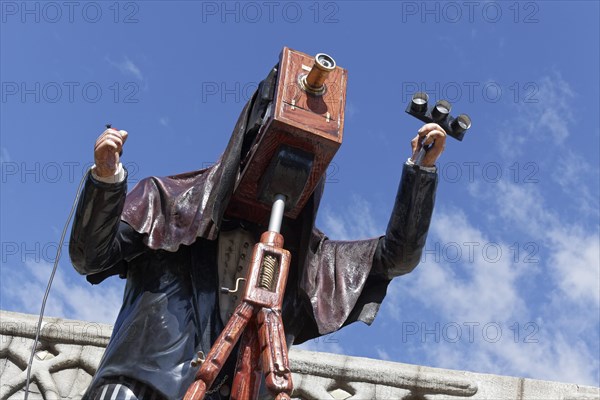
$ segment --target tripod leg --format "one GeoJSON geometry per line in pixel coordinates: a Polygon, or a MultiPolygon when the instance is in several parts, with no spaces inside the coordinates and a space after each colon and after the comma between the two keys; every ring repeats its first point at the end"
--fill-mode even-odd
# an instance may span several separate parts
{"type": "Polygon", "coordinates": [[[237,308],[211,349],[196,376],[196,379],[188,389],[183,400],[200,400],[204,398],[207,388],[211,387],[214,381],[244,330],[254,313],[254,308],[250,303],[242,302],[237,308]]]}
{"type": "Polygon", "coordinates": [[[261,356],[267,389],[278,399],[285,399],[290,397],[293,388],[292,375],[289,366],[288,352],[285,337],[283,325],[280,312],[272,309],[262,308],[257,315],[259,327],[259,340],[261,348],[261,356]]]}
{"type": "Polygon", "coordinates": [[[258,333],[256,325],[256,320],[254,317],[249,323],[245,330],[241,340],[235,376],[232,387],[231,400],[241,400],[256,399],[259,391],[261,379],[260,373],[261,369],[260,364],[260,349],[258,339],[258,333]]]}

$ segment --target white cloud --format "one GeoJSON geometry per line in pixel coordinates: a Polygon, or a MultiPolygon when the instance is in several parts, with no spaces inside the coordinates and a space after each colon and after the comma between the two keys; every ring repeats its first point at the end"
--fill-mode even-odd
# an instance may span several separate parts
{"type": "Polygon", "coordinates": [[[383,315],[399,320],[400,315],[405,319],[406,311],[400,312],[403,305],[410,301],[422,304],[428,312],[418,324],[416,342],[408,345],[418,346],[428,364],[440,367],[595,385],[599,385],[598,375],[599,365],[597,357],[599,333],[597,329],[599,293],[598,260],[598,236],[575,231],[547,232],[556,246],[542,267],[545,280],[549,280],[560,291],[548,294],[548,299],[539,293],[524,291],[522,281],[530,273],[529,266],[512,263],[513,253],[507,244],[499,243],[507,259],[502,258],[495,263],[489,262],[481,251],[474,251],[471,263],[466,253],[458,262],[447,262],[457,254],[445,252],[443,246],[450,243],[494,243],[472,225],[464,214],[455,209],[435,215],[426,249],[435,250],[424,256],[425,262],[413,272],[410,284],[393,282],[382,311],[383,315]],[[455,335],[452,328],[445,337],[444,326],[457,325],[462,328],[461,339],[456,343],[451,340],[455,335]],[[473,341],[469,341],[468,324],[472,322],[478,324],[474,328],[473,341]],[[438,338],[433,340],[431,332],[438,323],[438,338]],[[495,341],[496,326],[500,328],[501,336],[495,341]],[[438,322],[426,321],[434,315],[438,315],[438,322]],[[486,335],[484,328],[488,323],[491,329],[486,335]],[[422,336],[426,329],[430,331],[429,336],[422,336]]]}
{"type": "Polygon", "coordinates": [[[167,127],[169,126],[169,118],[167,117],[161,117],[159,120],[159,122],[162,126],[167,127]]]}
{"type": "Polygon", "coordinates": [[[106,59],[111,66],[115,67],[120,70],[123,74],[132,76],[138,80],[143,82],[144,78],[143,75],[139,67],[132,61],[126,56],[122,61],[118,62],[114,61],[107,57],[106,59]]]}
{"type": "Polygon", "coordinates": [[[525,103],[523,118],[526,118],[528,129],[526,133],[529,136],[542,141],[546,141],[549,135],[555,144],[561,144],[569,135],[569,125],[573,120],[572,101],[575,96],[574,92],[567,81],[563,80],[559,73],[555,73],[551,76],[544,76],[533,88],[539,92],[531,96],[531,100],[540,100],[536,102],[525,103]]]}
{"type": "MultiPolygon", "coordinates": [[[[122,302],[123,290],[123,284],[112,279],[95,286],[90,285],[83,276],[77,281],[69,278],[67,273],[59,265],[49,295],[45,315],[49,316],[107,323],[111,324],[115,321],[122,302]]],[[[11,307],[28,313],[39,314],[43,297],[52,268],[52,264],[43,261],[41,262],[25,261],[23,269],[19,270],[3,265],[2,270],[2,280],[3,302],[11,304],[16,307],[11,307]]]]}
{"type": "Polygon", "coordinates": [[[465,215],[456,209],[448,212],[438,212],[432,222],[429,238],[422,258],[423,262],[414,273],[416,281],[408,288],[406,294],[421,302],[430,309],[440,310],[446,319],[457,321],[483,321],[483,323],[504,319],[508,316],[518,316],[524,313],[525,306],[517,288],[518,278],[523,274],[523,270],[512,262],[512,254],[507,244],[489,238],[470,224],[465,215]]]}
{"type": "Polygon", "coordinates": [[[570,202],[569,206],[585,216],[598,219],[600,212],[598,204],[599,195],[597,189],[592,194],[591,182],[598,182],[600,179],[600,171],[585,159],[568,149],[564,149],[558,156],[556,162],[556,173],[552,174],[552,179],[557,183],[564,193],[570,193],[570,202]]]}
{"type": "MultiPolygon", "coordinates": [[[[501,346],[480,345],[476,355],[471,361],[473,366],[489,372],[496,372],[492,363],[500,363],[507,374],[595,385],[600,385],[598,355],[600,348],[600,334],[598,327],[600,312],[600,237],[597,226],[590,228],[590,219],[597,219],[599,201],[586,198],[585,205],[572,209],[541,194],[545,192],[544,181],[537,185],[527,185],[508,182],[501,182],[495,185],[481,186],[470,190],[474,202],[486,203],[493,212],[493,225],[510,227],[504,235],[525,236],[540,249],[535,255],[539,272],[535,278],[539,283],[523,293],[527,306],[526,315],[534,316],[540,331],[539,343],[525,345],[511,341],[504,342],[501,346]]],[[[570,187],[570,197],[582,199],[589,191],[589,184],[581,180],[579,185],[570,187]]],[[[589,167],[588,174],[597,174],[597,168],[589,167]]],[[[562,168],[559,162],[554,168],[562,168]]],[[[528,271],[524,278],[532,275],[528,271]]]]}
{"type": "MultiPolygon", "coordinates": [[[[553,180],[539,180],[536,185],[504,181],[492,185],[475,182],[467,188],[476,209],[488,209],[484,216],[470,215],[473,221],[480,217],[479,224],[485,226],[486,236],[480,231],[482,240],[491,235],[499,242],[503,239],[507,244],[523,238],[537,247],[534,258],[538,261],[524,270],[515,264],[504,270],[500,264],[493,275],[485,267],[474,274],[470,265],[457,265],[449,272],[442,263],[426,264],[418,268],[419,280],[416,286],[429,288],[425,293],[411,292],[413,299],[422,301],[430,310],[439,309],[444,317],[466,311],[493,316],[493,311],[477,311],[478,307],[496,310],[503,320],[524,323],[529,320],[536,324],[538,343],[523,343],[523,335],[517,343],[509,337],[515,333],[509,330],[508,336],[497,343],[482,341],[474,343],[465,363],[459,356],[467,351],[463,346],[442,350],[425,351],[432,362],[447,367],[596,385],[600,383],[598,358],[600,335],[598,328],[600,309],[600,237],[597,226],[591,222],[597,220],[599,212],[596,182],[600,171],[566,145],[574,118],[570,103],[575,95],[568,83],[557,74],[539,80],[539,103],[523,105],[516,116],[506,123],[512,130],[510,141],[504,139],[503,157],[507,164],[514,162],[515,150],[542,145],[537,165],[553,180]],[[558,186],[571,200],[566,204],[552,197],[558,186]],[[510,295],[515,295],[522,306],[520,312],[510,310],[510,295]],[[472,289],[482,293],[482,298],[468,294],[472,289]],[[443,295],[436,295],[435,289],[444,290],[443,295]],[[496,297],[489,292],[506,293],[496,297]]],[[[451,218],[444,214],[431,226],[434,236],[444,237],[444,232],[465,232],[477,238],[477,232],[472,232],[472,222],[459,220],[453,213],[451,218]]]]}
{"type": "Polygon", "coordinates": [[[324,226],[324,230],[331,239],[338,240],[351,240],[377,237],[383,234],[385,228],[377,226],[370,203],[363,198],[357,195],[352,195],[350,205],[346,208],[335,212],[329,207],[324,210],[323,214],[324,226]]]}
{"type": "MultiPolygon", "coordinates": [[[[449,208],[438,209],[433,219],[422,264],[409,276],[391,283],[379,318],[390,318],[397,324],[413,318],[421,329],[432,329],[436,319],[443,329],[445,322],[462,326],[462,336],[458,344],[443,338],[434,341],[417,334],[417,343],[408,342],[405,347],[418,348],[420,363],[447,368],[593,385],[599,385],[598,370],[599,333],[597,328],[600,296],[600,253],[598,232],[589,232],[565,219],[561,209],[553,209],[543,196],[539,186],[501,182],[495,185],[472,190],[473,202],[485,204],[494,216],[492,226],[485,231],[485,221],[477,221],[460,210],[449,208]],[[522,254],[515,259],[514,241],[523,236],[538,246],[534,254],[522,254]],[[476,323],[472,342],[468,340],[466,323],[476,323]],[[499,341],[490,340],[496,326],[501,329],[499,341]],[[525,264],[523,256],[532,256],[537,262],[525,264]],[[483,330],[487,323],[492,328],[487,336],[483,330]],[[546,286],[531,284],[537,280],[546,286]],[[489,252],[483,251],[487,243],[489,252]]],[[[326,210],[326,230],[342,238],[359,238],[374,228],[372,208],[366,200],[355,197],[352,209],[360,212],[326,210]]],[[[387,359],[393,357],[387,351],[374,347],[372,356],[387,359]]],[[[333,351],[312,343],[308,348],[323,351],[333,351]]]]}
{"type": "Polygon", "coordinates": [[[573,99],[577,96],[568,82],[564,80],[558,72],[554,72],[552,75],[543,77],[535,82],[523,82],[524,93],[524,99],[514,106],[514,112],[510,118],[506,120],[504,126],[497,127],[498,148],[505,157],[510,158],[531,150],[531,146],[542,143],[547,154],[552,145],[559,146],[564,144],[567,138],[571,135],[569,126],[575,119],[572,106],[573,99]]]}
{"type": "MultiPolygon", "coordinates": [[[[547,256],[544,262],[545,269],[550,273],[554,284],[563,291],[563,295],[574,301],[589,301],[593,305],[597,305],[600,301],[600,237],[598,230],[588,231],[577,223],[580,219],[576,214],[562,215],[563,210],[553,208],[541,194],[538,188],[532,185],[520,185],[513,183],[501,182],[483,191],[472,191],[476,201],[481,200],[486,201],[495,211],[495,215],[500,218],[499,223],[509,224],[513,232],[520,231],[528,235],[532,243],[545,248],[547,256]]],[[[591,216],[581,207],[579,211],[584,219],[591,216]]],[[[596,211],[599,204],[596,200],[596,211]]]]}
{"type": "Polygon", "coordinates": [[[388,352],[380,347],[377,347],[376,350],[379,359],[390,361],[391,359],[391,358],[388,352]]]}
{"type": "Polygon", "coordinates": [[[478,193],[479,199],[474,199],[474,201],[484,201],[488,202],[488,207],[493,210],[493,214],[506,223],[509,223],[512,231],[518,231],[527,233],[536,238],[540,238],[547,226],[557,224],[557,218],[556,211],[547,207],[546,203],[537,185],[521,185],[509,182],[505,180],[493,185],[487,185],[484,191],[478,193]]]}
{"type": "MultiPolygon", "coordinates": [[[[443,339],[431,343],[431,338],[406,345],[420,348],[420,363],[448,368],[596,385],[600,385],[598,354],[600,343],[598,328],[600,305],[600,237],[597,230],[588,230],[577,223],[578,219],[560,207],[551,207],[541,185],[525,185],[501,181],[493,186],[474,185],[470,190],[473,202],[490,211],[491,219],[478,220],[476,214],[467,215],[463,211],[445,207],[434,215],[422,263],[410,276],[391,282],[380,316],[398,322],[407,322],[409,317],[423,322],[432,330],[432,320],[451,321],[463,327],[463,337],[458,344],[443,339]],[[502,328],[502,336],[497,342],[486,339],[481,330],[489,322],[502,328]],[[524,237],[536,247],[533,253],[525,251],[524,243],[518,243],[522,253],[515,259],[514,242],[524,237]],[[473,343],[466,340],[467,322],[478,322],[473,343]],[[534,263],[523,262],[525,256],[534,258],[534,263]],[[498,248],[501,253],[499,259],[495,252],[498,248]],[[488,243],[489,253],[483,252],[488,243]],[[457,248],[461,253],[457,260],[457,248]]],[[[353,208],[363,210],[358,213],[328,211],[326,215],[327,227],[343,239],[360,237],[371,224],[356,217],[373,219],[368,201],[361,200],[353,208]]],[[[374,348],[372,356],[383,358],[390,355],[374,348]]]]}
{"type": "Polygon", "coordinates": [[[600,236],[596,233],[587,233],[576,227],[554,227],[548,234],[552,244],[552,249],[548,262],[548,266],[553,275],[553,279],[566,297],[572,301],[588,303],[594,310],[600,302],[600,236]]]}
{"type": "Polygon", "coordinates": [[[536,334],[531,336],[528,340],[537,340],[537,342],[523,343],[524,335],[534,333],[532,329],[520,332],[520,343],[515,343],[515,331],[508,331],[502,341],[498,343],[489,343],[484,341],[479,347],[474,359],[469,360],[473,366],[488,371],[492,371],[499,366],[509,374],[527,377],[533,377],[537,379],[572,382],[581,384],[598,385],[598,361],[584,342],[559,333],[544,334],[539,332],[550,327],[544,325],[536,325],[539,329],[536,334]]]}
{"type": "Polygon", "coordinates": [[[11,160],[10,154],[9,154],[8,150],[4,147],[2,147],[0,151],[0,163],[10,162],[11,160]]]}

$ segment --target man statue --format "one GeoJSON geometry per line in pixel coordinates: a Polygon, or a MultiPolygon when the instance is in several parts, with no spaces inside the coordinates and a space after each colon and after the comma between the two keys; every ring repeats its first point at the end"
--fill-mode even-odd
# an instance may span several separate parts
{"type": "MultiPolygon", "coordinates": [[[[244,277],[253,246],[267,228],[243,220],[226,218],[226,209],[238,176],[240,163],[257,133],[256,116],[263,116],[269,101],[259,93],[277,76],[275,67],[243,109],[224,153],[214,165],[206,169],[168,177],[143,179],[127,196],[127,172],[119,161],[128,133],[107,128],[97,139],[94,150],[95,165],[88,177],[79,202],[70,240],[70,256],[75,269],[95,285],[113,274],[127,279],[123,302],[109,343],[84,399],[99,400],[117,399],[140,400],[181,399],[194,378],[197,368],[190,363],[199,350],[207,354],[241,298],[241,292],[222,294],[220,287],[234,287],[237,277],[244,277]]],[[[281,231],[292,257],[282,312],[288,344],[297,344],[335,331],[357,320],[370,324],[375,317],[391,279],[412,271],[419,262],[431,220],[437,182],[435,163],[445,146],[445,131],[437,124],[425,124],[412,141],[412,157],[404,164],[398,192],[385,235],[378,238],[356,241],[332,241],[314,226],[324,184],[323,178],[297,219],[284,218],[281,231]],[[411,162],[423,145],[431,145],[419,167],[411,162]]],[[[205,398],[228,399],[237,355],[233,353],[205,398]]]]}

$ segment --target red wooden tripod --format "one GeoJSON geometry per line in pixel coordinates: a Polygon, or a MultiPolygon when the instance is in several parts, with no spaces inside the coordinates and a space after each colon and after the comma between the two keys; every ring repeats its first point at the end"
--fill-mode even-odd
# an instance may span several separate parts
{"type": "Polygon", "coordinates": [[[285,47],[281,53],[272,105],[267,112],[259,135],[260,141],[249,157],[227,209],[228,215],[257,223],[265,223],[269,214],[269,200],[273,199],[269,227],[255,246],[249,268],[243,299],[201,365],[194,381],[183,400],[202,400],[238,341],[242,339],[230,398],[240,400],[256,399],[261,382],[260,371],[264,371],[266,387],[276,399],[289,399],[293,388],[281,311],[290,262],[290,253],[282,248],[284,240],[279,232],[285,210],[287,217],[296,219],[309,199],[342,141],[343,134],[347,71],[337,66],[330,56],[320,53],[314,57],[285,47]],[[286,199],[286,194],[289,210],[285,209],[286,199]]]}
{"type": "Polygon", "coordinates": [[[202,400],[213,383],[240,337],[242,338],[231,395],[231,399],[247,400],[256,398],[261,381],[260,376],[261,367],[265,375],[266,387],[277,400],[290,398],[293,387],[281,311],[290,262],[290,253],[283,248],[284,238],[279,232],[285,205],[285,196],[277,195],[272,210],[268,231],[262,234],[260,241],[254,248],[247,277],[244,297],[206,357],[196,375],[196,379],[185,395],[184,400],[202,400]]]}

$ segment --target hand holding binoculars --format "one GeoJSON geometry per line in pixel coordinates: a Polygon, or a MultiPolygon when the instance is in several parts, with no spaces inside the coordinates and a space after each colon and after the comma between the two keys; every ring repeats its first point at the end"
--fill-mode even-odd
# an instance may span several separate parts
{"type": "Polygon", "coordinates": [[[448,135],[462,142],[465,132],[471,127],[471,118],[466,114],[461,114],[455,118],[450,115],[451,105],[447,100],[438,100],[432,107],[428,108],[428,95],[424,92],[416,92],[413,96],[410,103],[405,111],[409,114],[426,123],[436,123],[442,127],[448,135]]]}

